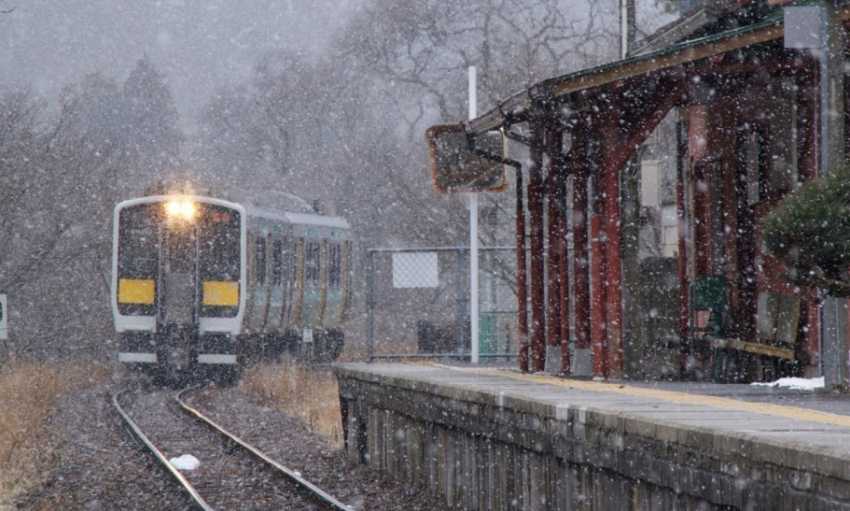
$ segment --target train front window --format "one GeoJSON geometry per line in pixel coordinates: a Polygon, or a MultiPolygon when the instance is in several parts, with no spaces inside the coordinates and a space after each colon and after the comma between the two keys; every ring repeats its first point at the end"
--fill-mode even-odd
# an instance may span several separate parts
{"type": "Polygon", "coordinates": [[[152,277],[156,275],[158,258],[159,235],[158,228],[152,209],[148,206],[143,205],[127,208],[121,211],[119,218],[119,254],[118,267],[120,275],[130,277],[152,277]]]}
{"type": "Polygon", "coordinates": [[[202,285],[201,315],[208,317],[234,317],[238,311],[239,297],[239,282],[241,274],[241,221],[239,212],[222,206],[202,204],[197,214],[199,225],[199,275],[202,285]]]}
{"type": "Polygon", "coordinates": [[[119,312],[125,315],[155,315],[156,280],[158,275],[160,234],[156,211],[152,205],[142,204],[125,208],[120,211],[118,222],[118,282],[117,297],[119,312]]]}

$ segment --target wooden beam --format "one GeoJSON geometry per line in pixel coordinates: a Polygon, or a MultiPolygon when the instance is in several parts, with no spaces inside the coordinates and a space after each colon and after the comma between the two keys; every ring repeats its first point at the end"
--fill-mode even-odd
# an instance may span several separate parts
{"type": "Polygon", "coordinates": [[[759,355],[764,355],[791,360],[795,360],[795,353],[793,349],[774,346],[763,344],[733,338],[731,339],[713,339],[709,342],[712,348],[723,349],[731,349],[759,355]]]}

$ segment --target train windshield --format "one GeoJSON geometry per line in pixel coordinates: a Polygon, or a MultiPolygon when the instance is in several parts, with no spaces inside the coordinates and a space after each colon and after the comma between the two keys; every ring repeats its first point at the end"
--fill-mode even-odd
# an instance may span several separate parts
{"type": "Polygon", "coordinates": [[[239,296],[239,284],[241,263],[240,256],[240,225],[241,221],[239,212],[225,207],[206,204],[199,211],[200,232],[199,255],[199,275],[202,286],[201,315],[209,317],[233,317],[238,312],[239,296]]]}
{"type": "MultiPolygon", "coordinates": [[[[192,214],[175,223],[162,203],[130,205],[119,212],[117,301],[120,313],[126,315],[155,315],[160,288],[169,288],[161,280],[169,274],[185,274],[189,277],[190,294],[198,297],[201,317],[233,317],[238,313],[241,269],[241,218],[239,212],[226,207],[203,203],[192,203],[192,214]],[[167,264],[160,262],[163,252],[163,244],[166,240],[169,248],[164,252],[171,255],[167,264]]],[[[190,297],[189,303],[196,301],[190,297]]]]}
{"type": "Polygon", "coordinates": [[[155,206],[147,204],[125,207],[119,215],[118,252],[118,305],[121,313],[131,315],[153,315],[155,311],[155,283],[158,273],[159,251],[159,225],[153,210],[155,206]]]}

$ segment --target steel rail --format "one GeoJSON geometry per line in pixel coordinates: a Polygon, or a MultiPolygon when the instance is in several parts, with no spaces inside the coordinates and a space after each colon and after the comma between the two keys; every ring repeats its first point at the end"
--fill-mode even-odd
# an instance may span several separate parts
{"type": "Polygon", "coordinates": [[[305,479],[298,473],[284,466],[270,458],[258,449],[227,430],[207,417],[202,413],[182,400],[182,395],[195,387],[185,389],[176,395],[175,399],[184,411],[194,419],[202,423],[226,439],[238,445],[254,457],[273,467],[304,490],[321,504],[330,509],[345,511],[351,511],[351,507],[347,506],[320,488],[305,479]]]}
{"type": "Polygon", "coordinates": [[[128,391],[126,390],[112,395],[112,401],[114,406],[121,416],[131,429],[136,438],[142,441],[149,451],[164,465],[167,470],[178,482],[191,497],[197,506],[205,511],[215,511],[203,498],[191,484],[167,459],[163,454],[150,440],[132,419],[124,410],[119,403],[119,397],[128,391]]]}

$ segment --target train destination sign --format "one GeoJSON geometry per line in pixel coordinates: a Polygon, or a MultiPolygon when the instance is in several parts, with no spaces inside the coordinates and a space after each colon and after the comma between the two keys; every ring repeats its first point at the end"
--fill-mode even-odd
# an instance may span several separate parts
{"type": "Polygon", "coordinates": [[[434,186],[437,191],[443,193],[486,192],[496,192],[506,190],[507,181],[504,163],[489,158],[485,155],[492,155],[497,158],[501,158],[503,154],[503,140],[500,132],[491,132],[475,138],[473,147],[461,124],[434,125],[426,130],[425,136],[428,146],[434,186]]]}

